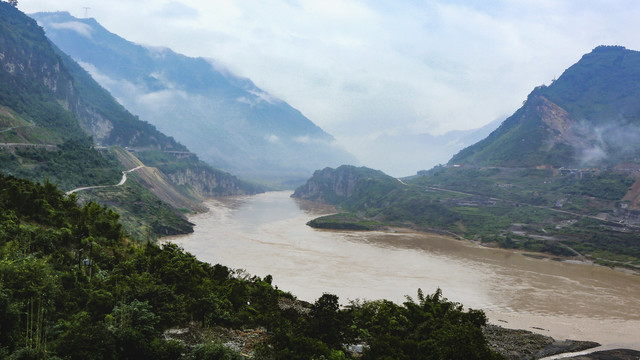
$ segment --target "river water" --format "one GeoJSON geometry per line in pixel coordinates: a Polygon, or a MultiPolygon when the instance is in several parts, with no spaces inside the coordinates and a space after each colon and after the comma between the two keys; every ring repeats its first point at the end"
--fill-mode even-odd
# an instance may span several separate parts
{"type": "Polygon", "coordinates": [[[208,200],[206,204],[210,211],[190,218],[196,225],[194,234],[168,238],[203,261],[217,263],[262,277],[270,273],[279,289],[291,292],[301,299],[312,302],[325,292],[337,294],[344,305],[350,299],[387,299],[402,303],[406,294],[414,297],[419,287],[428,295],[440,287],[445,297],[471,308],[485,310],[491,322],[505,327],[525,329],[562,339],[592,340],[605,344],[616,344],[640,350],[640,277],[604,267],[533,258],[514,251],[487,248],[444,236],[399,230],[383,232],[359,232],[316,230],[305,225],[310,219],[333,212],[332,208],[289,198],[291,192],[270,192],[265,194],[208,200]]]}

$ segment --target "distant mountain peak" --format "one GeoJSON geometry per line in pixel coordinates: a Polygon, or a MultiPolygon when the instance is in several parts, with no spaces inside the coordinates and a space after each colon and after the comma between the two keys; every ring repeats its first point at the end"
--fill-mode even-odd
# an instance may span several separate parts
{"type": "Polygon", "coordinates": [[[523,106],[510,117],[496,130],[483,140],[461,151],[450,160],[450,164],[463,164],[525,167],[530,166],[611,166],[620,162],[632,160],[640,155],[640,99],[640,52],[629,50],[622,46],[598,46],[568,69],[549,86],[541,86],[534,89],[523,106]]]}
{"type": "Polygon", "coordinates": [[[38,13],[33,15],[45,29],[48,37],[58,46],[86,68],[106,88],[129,109],[186,145],[206,161],[215,166],[250,179],[271,182],[303,182],[315,169],[356,162],[354,157],[335,144],[334,138],[288,104],[256,86],[252,81],[235,75],[215,60],[189,57],[176,53],[169,48],[147,47],[132,43],[108,31],[93,19],[75,19],[69,13],[38,13]]]}

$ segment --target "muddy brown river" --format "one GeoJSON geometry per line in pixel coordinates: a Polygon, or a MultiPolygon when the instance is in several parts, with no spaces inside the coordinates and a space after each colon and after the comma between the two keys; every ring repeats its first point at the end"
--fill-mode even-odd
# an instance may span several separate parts
{"type": "Polygon", "coordinates": [[[208,200],[206,204],[210,211],[190,218],[196,225],[194,234],[169,238],[203,261],[221,264],[263,277],[270,273],[279,288],[291,292],[301,299],[312,302],[325,292],[337,294],[344,304],[350,299],[387,299],[402,303],[406,294],[415,297],[417,288],[432,294],[439,286],[446,298],[486,312],[491,322],[505,327],[525,329],[562,339],[592,340],[606,345],[615,344],[640,350],[640,277],[604,267],[533,258],[514,251],[487,248],[444,236],[399,230],[386,232],[356,232],[317,230],[304,225],[311,219],[332,212],[330,208],[290,199],[290,192],[270,192],[260,195],[208,200]]]}

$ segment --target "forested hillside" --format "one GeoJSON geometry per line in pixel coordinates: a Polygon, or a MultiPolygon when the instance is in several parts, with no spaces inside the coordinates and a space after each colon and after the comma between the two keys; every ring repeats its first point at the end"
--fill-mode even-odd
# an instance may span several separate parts
{"type": "Polygon", "coordinates": [[[345,359],[353,357],[346,347],[350,344],[364,344],[362,359],[492,359],[500,357],[491,352],[481,330],[487,319],[482,311],[462,309],[462,305],[445,300],[439,290],[432,295],[425,295],[419,290],[417,299],[399,305],[386,301],[357,302],[341,309],[337,296],[325,294],[312,304],[297,301],[294,296],[272,287],[270,275],[261,278],[234,271],[224,266],[204,264],[174,245],[138,244],[123,236],[118,214],[92,202],[79,206],[74,195],[66,196],[51,183],[39,184],[0,175],[0,357],[15,359],[241,359],[247,356],[263,359],[345,359]],[[231,331],[223,329],[242,329],[258,336],[251,349],[223,347],[220,334],[231,331]],[[171,339],[188,330],[167,330],[186,327],[191,331],[187,342],[171,339]]]}
{"type": "Polygon", "coordinates": [[[406,227],[450,235],[479,242],[486,245],[540,252],[580,260],[588,260],[607,265],[640,269],[640,213],[628,198],[637,179],[626,171],[613,170],[605,171],[589,171],[518,168],[473,168],[440,166],[410,179],[398,180],[373,170],[344,167],[319,171],[294,193],[294,197],[312,199],[339,206],[341,214],[315,219],[308,224],[318,228],[369,230],[387,226],[406,227]]]}
{"type": "Polygon", "coordinates": [[[293,196],[338,205],[349,214],[315,219],[309,225],[325,228],[378,228],[382,226],[401,226],[443,233],[493,246],[526,250],[613,266],[640,269],[640,135],[640,102],[640,53],[620,46],[599,46],[568,69],[550,85],[535,88],[521,107],[489,136],[455,155],[446,166],[439,166],[400,181],[370,169],[366,171],[346,167],[317,171],[293,196]],[[342,190],[348,182],[348,193],[342,190]]]}
{"type": "Polygon", "coordinates": [[[151,173],[154,166],[160,168],[160,172],[142,179],[133,174],[126,186],[115,188],[107,195],[91,189],[78,195],[82,198],[101,202],[128,215],[124,224],[127,232],[141,237],[190,232],[193,226],[185,219],[184,212],[204,209],[196,203],[208,196],[243,194],[261,192],[263,188],[242,181],[230,174],[214,169],[201,161],[183,145],[130,113],[73,60],[50,43],[36,22],[6,2],[0,2],[0,101],[0,172],[36,181],[50,181],[67,191],[80,187],[113,185],[119,183],[123,171],[134,168],[118,154],[131,150],[128,156],[144,158],[144,162],[135,164],[147,166],[141,172],[151,173]]]}
{"type": "Polygon", "coordinates": [[[293,107],[256,86],[251,80],[239,77],[214,60],[188,57],[166,48],[147,47],[128,41],[106,29],[94,19],[76,18],[65,12],[31,14],[45,28],[49,39],[88,69],[128,108],[185,144],[201,158],[209,164],[249,179],[288,188],[301,183],[317,168],[355,162],[355,158],[334,143],[334,139],[293,107]]]}
{"type": "Polygon", "coordinates": [[[640,154],[638,144],[640,125],[640,105],[637,100],[640,95],[640,52],[627,49],[621,46],[600,46],[584,56],[548,86],[540,86],[532,91],[523,105],[496,130],[485,139],[461,151],[450,160],[450,165],[525,167],[545,166],[562,167],[609,167],[628,161],[635,161],[640,154]]]}

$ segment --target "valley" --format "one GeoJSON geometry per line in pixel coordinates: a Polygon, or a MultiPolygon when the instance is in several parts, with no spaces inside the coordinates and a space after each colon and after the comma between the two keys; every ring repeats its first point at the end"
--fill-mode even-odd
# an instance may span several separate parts
{"type": "MultiPolygon", "coordinates": [[[[637,270],[640,263],[637,225],[634,221],[634,207],[622,200],[629,192],[636,179],[626,172],[602,171],[579,175],[545,169],[525,168],[467,167],[443,166],[399,182],[383,175],[372,177],[360,168],[346,167],[327,169],[316,175],[294,193],[294,197],[309,199],[319,198],[328,203],[337,205],[362,221],[372,220],[390,227],[406,227],[418,230],[451,235],[485,245],[539,252],[552,256],[593,262],[603,265],[637,270]]],[[[330,227],[341,228],[321,218],[314,220],[330,227]]]]}
{"type": "Polygon", "coordinates": [[[447,298],[460,302],[471,308],[483,309],[493,324],[508,328],[524,329],[559,339],[591,340],[604,344],[623,344],[638,348],[637,336],[639,297],[626,295],[640,292],[640,283],[635,275],[583,263],[562,262],[520,251],[490,248],[448,236],[396,228],[380,231],[354,231],[314,229],[304,225],[309,220],[335,211],[330,207],[290,198],[290,192],[271,192],[259,195],[214,199],[205,202],[211,211],[188,218],[197,225],[193,234],[171,237],[165,240],[179,245],[202,260],[213,263],[225,263],[253,274],[272,274],[275,285],[282,289],[289,289],[303,300],[311,301],[327,291],[339,295],[342,303],[357,299],[386,299],[402,303],[406,294],[412,296],[417,288],[430,289],[441,288],[447,298]]]}
{"type": "Polygon", "coordinates": [[[109,31],[92,18],[77,18],[67,12],[23,14],[15,3],[0,1],[0,359],[198,359],[202,358],[315,359],[511,359],[538,358],[602,344],[608,349],[626,348],[635,357],[640,326],[640,101],[640,52],[620,46],[597,46],[549,84],[535,87],[516,111],[499,125],[435,136],[416,133],[408,136],[369,133],[372,156],[383,157],[394,141],[402,152],[425,140],[434,143],[414,148],[443,153],[462,149],[446,163],[399,179],[379,170],[351,165],[358,161],[300,111],[211,59],[185,56],[170,49],[135,44],[109,31]],[[243,336],[252,338],[250,347],[232,342],[243,336]]]}

